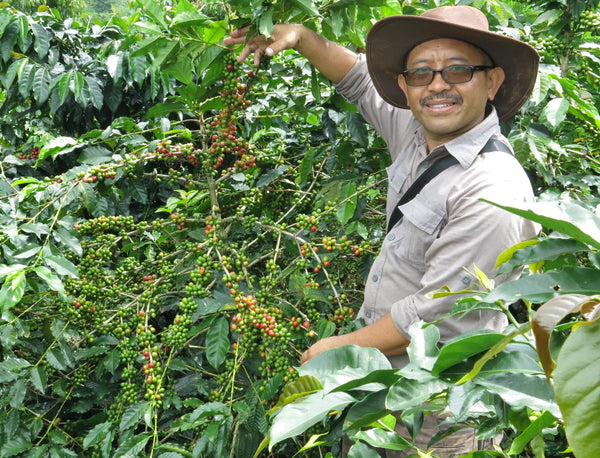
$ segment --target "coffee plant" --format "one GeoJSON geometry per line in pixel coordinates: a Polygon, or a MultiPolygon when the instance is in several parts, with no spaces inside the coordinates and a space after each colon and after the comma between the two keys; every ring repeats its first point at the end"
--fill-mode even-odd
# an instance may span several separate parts
{"type": "MultiPolygon", "coordinates": [[[[0,456],[133,456],[252,457],[259,449],[270,456],[293,456],[310,437],[327,437],[302,452],[307,457],[339,452],[340,417],[326,416],[297,433],[272,441],[270,451],[264,451],[272,417],[289,400],[319,388],[303,376],[321,372],[299,367],[299,355],[319,338],[356,329],[364,279],[384,233],[386,167],[390,161],[385,146],[357,112],[309,64],[291,51],[263,61],[258,68],[236,62],[238,50],[223,46],[222,38],[233,28],[249,23],[254,31],[268,34],[276,22],[300,22],[359,51],[372,21],[389,14],[416,14],[433,5],[379,0],[329,2],[325,0],[164,2],[137,0],[128,18],[116,15],[107,21],[63,18],[58,10],[43,7],[31,15],[0,5],[0,241],[0,456]]],[[[480,2],[491,14],[492,24],[531,41],[548,37],[539,83],[529,104],[505,129],[541,193],[549,199],[566,191],[589,207],[597,202],[596,159],[600,123],[593,95],[598,67],[594,9],[584,1],[529,6],[492,1],[480,2]],[[551,11],[530,28],[542,7],[551,11]],[[568,35],[569,30],[585,30],[584,34],[568,35]],[[567,59],[566,74],[557,69],[567,59]]],[[[595,255],[578,247],[547,261],[547,266],[597,266],[595,255]]],[[[551,436],[566,447],[561,419],[554,408],[550,431],[530,438],[520,450],[538,449],[551,436]]],[[[503,418],[494,428],[511,430],[512,438],[534,421],[527,416],[544,413],[519,411],[514,424],[503,418]]],[[[514,255],[515,266],[529,264],[529,257],[514,255]]],[[[536,305],[529,304],[524,322],[536,305]]]]}

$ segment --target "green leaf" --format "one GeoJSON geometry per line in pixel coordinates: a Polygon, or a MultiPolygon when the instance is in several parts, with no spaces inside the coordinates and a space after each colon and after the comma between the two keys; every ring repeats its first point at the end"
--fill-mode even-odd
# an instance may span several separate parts
{"type": "Polygon", "coordinates": [[[83,449],[86,450],[91,446],[97,445],[101,442],[103,438],[112,428],[112,422],[103,422],[95,425],[89,432],[86,436],[83,441],[83,449]]]}
{"type": "Polygon", "coordinates": [[[360,431],[356,434],[355,438],[359,439],[376,448],[382,448],[388,450],[403,450],[412,446],[409,442],[398,434],[392,431],[385,431],[379,428],[372,428],[364,431],[360,431]]]}
{"type": "Polygon", "coordinates": [[[52,367],[61,371],[67,370],[69,362],[67,357],[64,352],[63,352],[58,348],[53,348],[47,352],[46,357],[48,362],[52,367]]]}
{"type": "Polygon", "coordinates": [[[78,278],[78,271],[76,266],[70,261],[63,256],[52,253],[47,244],[43,250],[43,256],[42,258],[48,267],[55,271],[59,275],[64,275],[76,278],[78,278]]]}
{"type": "Polygon", "coordinates": [[[434,376],[438,376],[443,371],[465,360],[470,357],[487,350],[496,344],[504,338],[503,334],[493,332],[489,330],[475,330],[453,338],[442,347],[437,359],[431,371],[434,376]]]}
{"type": "Polygon", "coordinates": [[[366,444],[362,442],[357,443],[353,444],[348,453],[348,458],[380,458],[381,456],[376,450],[370,447],[366,444]]]}
{"type": "Polygon", "coordinates": [[[26,281],[25,271],[19,271],[7,276],[7,277],[0,291],[0,302],[3,312],[10,310],[15,305],[20,302],[24,294],[26,281]]]}
{"type": "Polygon", "coordinates": [[[314,4],[312,0],[291,0],[291,4],[292,3],[302,11],[310,16],[318,16],[319,12],[316,5],[314,4]]]}
{"type": "Polygon", "coordinates": [[[299,167],[299,173],[298,175],[297,184],[302,184],[307,182],[312,171],[313,166],[315,161],[316,153],[316,149],[311,149],[307,151],[303,157],[299,167]]]}
{"type": "Polygon", "coordinates": [[[260,16],[258,24],[258,28],[259,34],[269,37],[272,33],[274,28],[273,19],[273,7],[268,7],[265,12],[264,10],[260,16]]]}
{"type": "Polygon", "coordinates": [[[409,409],[424,403],[428,401],[431,397],[441,393],[448,388],[449,384],[438,378],[430,377],[431,378],[415,380],[406,378],[401,378],[393,385],[389,389],[386,400],[386,407],[391,411],[395,411],[409,409]]]}
{"type": "Polygon", "coordinates": [[[319,380],[315,377],[308,375],[304,375],[286,385],[275,406],[268,411],[267,415],[274,413],[282,407],[302,397],[306,396],[322,389],[323,387],[319,380]]]}
{"type": "Polygon", "coordinates": [[[10,358],[0,362],[0,383],[9,382],[16,379],[20,374],[22,370],[32,365],[29,362],[23,359],[17,358],[10,358]]]}
{"type": "Polygon", "coordinates": [[[504,252],[505,257],[499,257],[496,265],[500,265],[498,273],[508,273],[518,267],[543,261],[552,261],[566,254],[591,251],[589,247],[577,241],[555,232],[549,236],[540,240],[533,239],[525,243],[516,245],[514,250],[504,252]]]}
{"type": "Polygon", "coordinates": [[[31,374],[31,380],[32,384],[36,390],[42,394],[46,394],[45,393],[47,387],[48,377],[46,369],[42,366],[37,366],[32,369],[31,374]]]}
{"type": "Polygon", "coordinates": [[[85,86],[89,92],[90,101],[94,107],[98,110],[102,109],[104,101],[103,89],[101,85],[97,79],[92,77],[87,76],[84,78],[85,82],[85,86]]]}
{"type": "Polygon", "coordinates": [[[41,67],[42,68],[37,69],[33,78],[33,84],[32,86],[34,99],[39,107],[46,102],[49,96],[50,92],[50,74],[45,68],[41,67]]]}
{"type": "Polygon", "coordinates": [[[270,449],[276,444],[286,439],[299,435],[315,424],[328,416],[331,411],[341,410],[355,400],[355,398],[345,393],[334,393],[325,395],[320,391],[297,401],[286,405],[279,410],[274,419],[269,434],[270,440],[269,444],[270,449]]]}
{"type": "Polygon", "coordinates": [[[119,426],[120,431],[124,431],[128,430],[139,424],[142,420],[149,406],[149,402],[139,402],[130,406],[123,412],[119,426]]]}
{"type": "Polygon", "coordinates": [[[353,216],[355,212],[357,205],[358,197],[356,191],[356,189],[352,183],[345,183],[342,187],[340,197],[342,203],[337,207],[336,212],[336,217],[342,226],[346,225],[353,216]]]}
{"type": "Polygon", "coordinates": [[[213,322],[208,331],[206,337],[206,357],[209,363],[217,370],[224,361],[230,346],[229,335],[229,325],[228,320],[224,317],[220,317],[213,322]]]}
{"type": "Polygon", "coordinates": [[[19,409],[23,407],[23,401],[25,397],[27,390],[27,384],[25,378],[19,378],[14,382],[10,388],[8,395],[10,400],[9,405],[15,409],[19,409]]]}
{"type": "Polygon", "coordinates": [[[356,141],[360,146],[364,148],[368,147],[368,132],[366,123],[364,119],[361,114],[355,113],[346,113],[346,122],[350,133],[354,141],[356,141]]]}
{"type": "Polygon", "coordinates": [[[114,374],[120,362],[121,357],[121,353],[119,349],[114,349],[107,354],[101,363],[104,367],[109,373],[114,374]]]}
{"type": "Polygon", "coordinates": [[[35,72],[35,68],[31,63],[30,65],[25,59],[22,64],[19,68],[18,75],[19,76],[18,85],[19,92],[23,98],[27,99],[32,86],[32,82],[35,72]]]}
{"type": "Polygon", "coordinates": [[[546,106],[543,111],[542,115],[549,123],[552,128],[556,129],[565,119],[570,106],[569,101],[563,98],[557,98],[550,101],[546,106]]]}
{"type": "Polygon", "coordinates": [[[542,434],[543,429],[550,427],[556,422],[556,418],[551,414],[546,411],[537,418],[520,434],[514,439],[508,452],[509,455],[516,455],[520,454],[528,443],[536,437],[542,434]]]}
{"type": "Polygon", "coordinates": [[[21,432],[15,436],[10,437],[4,442],[0,450],[0,456],[5,457],[9,457],[19,455],[28,450],[32,448],[33,445],[30,440],[25,437],[21,432]]]}
{"type": "Polygon", "coordinates": [[[70,92],[70,85],[73,75],[74,74],[70,71],[61,76],[58,82],[58,92],[59,100],[58,105],[61,106],[65,103],[70,92]]]}
{"type": "Polygon", "coordinates": [[[558,202],[537,202],[521,205],[523,206],[504,206],[482,199],[482,200],[504,209],[513,213],[541,224],[548,228],[570,236],[580,242],[592,246],[597,249],[600,249],[600,218],[590,211],[584,208],[580,205],[571,201],[565,200],[558,202]]]}
{"type": "Polygon", "coordinates": [[[482,297],[481,301],[487,303],[494,303],[499,300],[510,304],[521,299],[525,299],[535,303],[542,303],[563,294],[574,294],[595,295],[600,289],[600,273],[597,269],[568,266],[567,267],[546,273],[526,276],[514,281],[506,282],[498,286],[486,296],[482,297]]]}
{"type": "Polygon", "coordinates": [[[284,174],[289,167],[286,165],[282,165],[275,169],[270,170],[261,175],[259,179],[256,184],[256,187],[262,188],[267,186],[278,177],[284,174]]]}
{"type": "Polygon", "coordinates": [[[594,458],[600,449],[600,424],[598,420],[600,392],[600,333],[600,320],[587,325],[581,325],[574,329],[563,345],[557,359],[557,365],[554,375],[554,383],[556,395],[560,408],[564,416],[567,439],[576,458],[594,458]]]}
{"type": "Polygon", "coordinates": [[[499,395],[504,402],[513,407],[518,409],[527,407],[536,410],[541,411],[548,410],[555,418],[561,418],[561,414],[554,397],[554,394],[544,375],[525,374],[516,372],[507,372],[505,373],[495,374],[482,378],[473,379],[474,383],[483,387],[493,393],[499,395]]]}
{"type": "Polygon", "coordinates": [[[333,389],[343,384],[354,380],[361,379],[373,371],[381,369],[391,369],[391,365],[388,359],[377,349],[368,347],[362,347],[354,345],[347,345],[328,350],[319,354],[304,364],[299,369],[299,375],[311,375],[319,379],[327,390],[333,389]]]}
{"type": "MultiPolygon", "coordinates": [[[[164,29],[169,29],[165,19],[165,12],[162,6],[162,4],[153,0],[138,0],[138,3],[143,7],[145,12],[159,25],[164,29]]],[[[152,23],[149,24],[153,25],[152,23]]]]}
{"type": "Polygon", "coordinates": [[[130,437],[121,444],[115,453],[114,458],[124,458],[137,457],[144,449],[147,443],[152,436],[148,434],[138,434],[130,437]]]}

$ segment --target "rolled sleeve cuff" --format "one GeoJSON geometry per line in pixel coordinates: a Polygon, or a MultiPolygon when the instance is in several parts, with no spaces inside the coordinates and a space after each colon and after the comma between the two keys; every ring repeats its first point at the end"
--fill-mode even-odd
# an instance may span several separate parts
{"type": "Polygon", "coordinates": [[[411,339],[409,331],[412,325],[420,321],[421,321],[415,301],[413,295],[411,295],[402,300],[395,303],[391,310],[391,314],[394,325],[403,336],[409,340],[411,339]]]}

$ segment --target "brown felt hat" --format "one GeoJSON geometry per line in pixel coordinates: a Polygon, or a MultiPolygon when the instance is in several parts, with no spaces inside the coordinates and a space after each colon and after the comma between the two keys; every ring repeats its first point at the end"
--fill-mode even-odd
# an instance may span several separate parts
{"type": "Polygon", "coordinates": [[[506,77],[493,102],[501,121],[513,116],[528,98],[533,88],[538,70],[539,56],[536,50],[524,42],[489,31],[489,24],[484,14],[476,8],[464,6],[447,6],[431,9],[419,16],[403,15],[386,17],[374,24],[367,36],[366,53],[368,68],[376,89],[384,100],[397,107],[408,108],[405,94],[398,85],[397,77],[405,68],[406,55],[416,46],[431,39],[449,38],[467,42],[483,50],[493,61],[495,65],[503,68],[506,77]]]}

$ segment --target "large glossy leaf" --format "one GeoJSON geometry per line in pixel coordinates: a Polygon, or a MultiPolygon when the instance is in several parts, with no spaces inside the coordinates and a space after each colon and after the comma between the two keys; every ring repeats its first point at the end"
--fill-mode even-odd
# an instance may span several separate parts
{"type": "Polygon", "coordinates": [[[548,261],[556,259],[562,255],[579,252],[590,251],[589,247],[577,241],[554,232],[551,236],[540,240],[532,240],[524,246],[518,246],[519,249],[512,252],[505,259],[498,258],[498,264],[501,264],[498,270],[499,273],[506,273],[511,271],[518,267],[543,261],[548,261]]]}
{"type": "Polygon", "coordinates": [[[220,317],[212,324],[207,333],[206,338],[206,357],[209,363],[216,369],[222,364],[226,357],[230,345],[229,338],[229,327],[228,320],[224,317],[220,317]]]}
{"type": "Polygon", "coordinates": [[[482,299],[483,302],[492,303],[500,300],[506,303],[512,303],[521,299],[525,299],[535,303],[542,303],[562,294],[578,294],[593,295],[600,292],[600,271],[596,269],[569,266],[562,269],[541,274],[526,276],[514,281],[503,283],[482,299]]]}
{"type": "Polygon", "coordinates": [[[296,380],[287,384],[280,396],[278,401],[274,407],[267,412],[271,414],[278,410],[282,407],[302,397],[306,396],[322,389],[323,387],[317,378],[309,375],[305,375],[300,377],[296,380]]]}
{"type": "Polygon", "coordinates": [[[36,102],[39,106],[45,103],[49,97],[50,89],[50,81],[51,83],[49,72],[43,67],[39,67],[36,71],[34,76],[32,85],[33,95],[36,102]]]}
{"type": "Polygon", "coordinates": [[[37,53],[39,59],[44,59],[48,52],[50,45],[50,38],[48,33],[44,27],[40,24],[36,22],[32,22],[30,25],[31,30],[35,37],[34,47],[37,53]]]}
{"type": "Polygon", "coordinates": [[[296,402],[284,406],[276,415],[269,433],[270,439],[270,448],[281,441],[300,434],[327,416],[332,411],[342,410],[356,399],[347,393],[332,393],[324,395],[323,392],[318,392],[296,402]]]}
{"type": "Polygon", "coordinates": [[[112,423],[107,422],[96,424],[89,432],[84,439],[83,444],[83,449],[85,450],[92,446],[97,445],[102,439],[110,430],[112,427],[112,423]]]}
{"type": "Polygon", "coordinates": [[[445,370],[474,355],[487,350],[504,338],[503,334],[493,332],[489,330],[475,330],[459,336],[447,342],[442,348],[432,369],[432,374],[436,376],[445,370]]]}
{"type": "Polygon", "coordinates": [[[312,0],[291,0],[291,4],[292,3],[300,9],[306,14],[310,16],[317,16],[318,14],[318,10],[316,6],[313,2],[312,0]]]}
{"type": "Polygon", "coordinates": [[[555,98],[549,102],[543,110],[542,114],[546,119],[550,125],[554,129],[561,124],[564,120],[568,111],[570,105],[568,100],[564,98],[555,98]]]}
{"type": "Polygon", "coordinates": [[[361,347],[356,345],[348,345],[331,349],[316,356],[299,368],[299,375],[311,375],[319,379],[327,389],[331,389],[343,384],[363,377],[374,370],[383,369],[391,369],[391,365],[388,359],[378,350],[374,348],[361,347]]]}
{"type": "Polygon", "coordinates": [[[542,411],[547,410],[557,418],[561,418],[560,410],[557,406],[551,386],[547,382],[545,376],[541,374],[537,375],[520,373],[503,373],[501,374],[495,374],[488,377],[474,379],[475,383],[500,396],[505,403],[516,408],[523,408],[528,407],[534,410],[542,411]]]}
{"type": "Polygon", "coordinates": [[[546,411],[542,413],[542,415],[537,418],[519,435],[514,439],[508,453],[512,455],[516,455],[522,452],[526,445],[533,439],[541,434],[543,429],[547,428],[553,425],[556,421],[553,415],[546,411]]]}
{"type": "Polygon", "coordinates": [[[367,443],[373,447],[391,450],[403,450],[410,447],[410,443],[396,433],[391,431],[387,431],[377,428],[373,428],[368,430],[358,432],[355,437],[367,443]]]}
{"type": "Polygon", "coordinates": [[[342,187],[340,196],[341,202],[337,209],[336,214],[337,219],[342,226],[347,224],[354,214],[357,204],[357,200],[356,189],[352,183],[345,183],[342,187]]]}
{"type": "Polygon", "coordinates": [[[441,393],[448,388],[449,384],[438,378],[432,377],[428,380],[414,380],[403,378],[393,385],[389,390],[386,401],[387,408],[391,411],[405,410],[422,404],[429,400],[432,396],[441,393]]]}
{"type": "Polygon", "coordinates": [[[579,204],[566,201],[558,202],[537,202],[526,204],[519,206],[506,206],[487,201],[487,202],[526,218],[539,223],[548,228],[570,236],[574,239],[580,242],[591,246],[597,249],[600,249],[600,218],[590,211],[584,208],[579,204]]]}
{"type": "Polygon", "coordinates": [[[380,419],[386,417],[390,412],[386,407],[387,390],[381,389],[369,393],[361,399],[354,403],[349,409],[345,420],[346,424],[351,425],[354,430],[369,426],[380,419]]]}
{"type": "Polygon", "coordinates": [[[144,8],[146,13],[147,13],[151,16],[153,20],[165,29],[169,28],[168,27],[165,17],[165,12],[160,3],[156,2],[153,0],[138,0],[139,4],[141,4],[144,8]]]}
{"type": "Polygon", "coordinates": [[[530,323],[524,323],[518,328],[506,335],[487,350],[475,363],[472,369],[457,382],[457,384],[464,383],[472,379],[479,374],[482,369],[485,365],[487,363],[499,353],[517,337],[529,331],[530,327],[530,323]]]}
{"type": "Polygon", "coordinates": [[[591,324],[578,326],[568,338],[561,349],[557,359],[557,365],[554,374],[554,383],[557,400],[564,416],[567,438],[577,458],[596,458],[600,449],[600,423],[598,419],[600,415],[600,321],[596,321],[591,324]]]}
{"type": "Polygon", "coordinates": [[[397,370],[391,369],[383,369],[379,370],[375,370],[370,372],[365,376],[340,385],[332,391],[350,391],[356,389],[370,391],[382,389],[382,388],[391,386],[399,380],[401,376],[397,370]]]}

